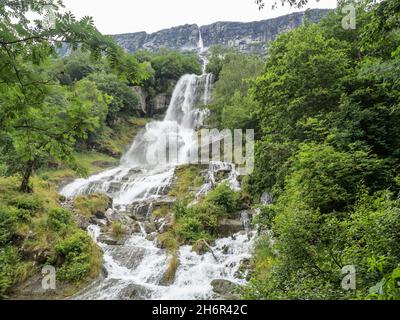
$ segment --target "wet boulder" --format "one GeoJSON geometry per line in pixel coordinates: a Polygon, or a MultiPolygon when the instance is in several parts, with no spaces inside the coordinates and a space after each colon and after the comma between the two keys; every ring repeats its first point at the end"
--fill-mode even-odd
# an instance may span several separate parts
{"type": "Polygon", "coordinates": [[[84,216],[89,218],[94,217],[98,219],[106,219],[106,211],[113,207],[113,202],[112,198],[105,194],[99,193],[94,194],[77,196],[73,201],[73,208],[75,213],[80,214],[84,216]]]}
{"type": "Polygon", "coordinates": [[[176,199],[171,197],[163,196],[156,199],[152,199],[144,201],[139,201],[133,203],[127,207],[127,211],[133,216],[134,216],[139,220],[152,219],[152,213],[159,210],[164,208],[168,209],[172,208],[173,205],[176,201],[176,199]]]}
{"type": "Polygon", "coordinates": [[[120,291],[117,298],[120,300],[144,300],[149,299],[151,295],[151,291],[147,288],[143,286],[131,283],[120,291]]]}
{"type": "Polygon", "coordinates": [[[231,236],[239,232],[244,230],[244,227],[242,221],[238,220],[227,219],[224,219],[220,220],[217,229],[218,236],[225,237],[231,236]]]}
{"type": "Polygon", "coordinates": [[[89,220],[84,216],[80,214],[76,214],[75,216],[74,214],[74,219],[77,226],[79,228],[85,231],[86,231],[89,225],[89,220]]]}
{"type": "Polygon", "coordinates": [[[240,297],[238,293],[239,286],[236,284],[228,280],[220,279],[216,279],[211,282],[211,286],[213,287],[213,290],[221,299],[226,300],[236,300],[240,299],[240,297]]]}

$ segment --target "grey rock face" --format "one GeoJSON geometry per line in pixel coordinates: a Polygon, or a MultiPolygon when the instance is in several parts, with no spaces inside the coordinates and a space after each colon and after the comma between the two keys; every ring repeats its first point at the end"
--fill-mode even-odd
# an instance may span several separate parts
{"type": "Polygon", "coordinates": [[[113,36],[120,45],[128,52],[134,52],[141,49],[153,51],[161,48],[165,48],[186,51],[195,50],[199,42],[199,29],[200,29],[205,47],[210,47],[214,45],[222,45],[228,47],[234,47],[243,52],[259,54],[267,54],[268,42],[275,39],[279,34],[300,26],[304,22],[305,18],[313,22],[317,22],[330,11],[327,9],[313,9],[302,12],[298,12],[272,19],[246,23],[234,22],[217,22],[213,24],[199,27],[195,24],[189,25],[185,25],[163,30],[150,34],[143,32],[123,34],[113,36]]]}
{"type": "Polygon", "coordinates": [[[244,230],[243,224],[240,220],[222,219],[219,223],[217,230],[218,235],[222,237],[226,237],[231,236],[243,230],[244,230]]]}
{"type": "Polygon", "coordinates": [[[220,296],[220,299],[225,300],[238,300],[240,297],[236,294],[237,288],[238,290],[238,285],[230,281],[221,279],[216,279],[218,280],[213,280],[211,283],[212,288],[213,286],[213,291],[220,296]]]}
{"type": "Polygon", "coordinates": [[[161,94],[160,94],[155,97],[154,110],[155,113],[161,112],[165,112],[168,108],[171,98],[171,96],[165,93],[161,94]]]}
{"type": "Polygon", "coordinates": [[[142,87],[136,86],[134,87],[132,87],[132,89],[137,96],[138,98],[138,106],[141,111],[143,114],[147,114],[148,113],[147,104],[147,95],[145,91],[142,87]]]}
{"type": "Polygon", "coordinates": [[[129,52],[133,52],[141,49],[153,51],[162,48],[191,50],[197,47],[199,36],[198,25],[193,24],[191,25],[184,25],[162,30],[151,34],[144,32],[122,34],[113,36],[119,44],[129,52]]]}

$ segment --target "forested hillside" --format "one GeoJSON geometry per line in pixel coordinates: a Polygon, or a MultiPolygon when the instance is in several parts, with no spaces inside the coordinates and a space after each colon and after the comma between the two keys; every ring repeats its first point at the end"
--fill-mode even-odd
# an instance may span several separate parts
{"type": "MultiPolygon", "coordinates": [[[[173,284],[182,252],[190,256],[194,251],[197,260],[207,253],[216,266],[219,262],[212,249],[227,227],[243,230],[240,213],[251,212],[256,244],[250,260],[240,261],[246,283],[231,290],[229,298],[260,299],[400,299],[400,257],[400,2],[396,0],[350,2],[356,7],[357,28],[347,30],[342,27],[342,3],[318,23],[307,21],[300,27],[286,32],[269,44],[267,55],[254,55],[223,47],[199,48],[200,54],[166,50],[126,52],[109,37],[102,35],[88,16],[77,20],[72,13],[63,13],[57,1],[2,1],[0,8],[0,298],[67,298],[104,275],[103,253],[86,231],[90,223],[99,226],[109,210],[118,217],[106,226],[109,244],[116,245],[125,238],[130,227],[132,234],[144,232],[146,240],[168,253],[167,271],[161,280],[161,288],[173,284]],[[188,83],[179,98],[187,98],[201,83],[207,90],[211,77],[202,72],[201,59],[207,54],[206,72],[215,80],[204,126],[221,129],[255,129],[255,169],[251,175],[240,177],[240,188],[233,190],[228,183],[215,183],[203,194],[199,190],[215,172],[200,165],[176,166],[174,173],[174,182],[162,191],[162,204],[146,203],[136,211],[149,211],[152,220],[139,225],[141,212],[114,211],[112,196],[97,192],[81,194],[68,198],[59,194],[59,189],[78,177],[85,177],[117,166],[133,139],[146,124],[162,116],[181,76],[188,83]],[[48,293],[30,284],[38,280],[43,265],[54,265],[57,269],[58,292],[48,293]],[[342,288],[343,267],[355,269],[356,287],[350,291],[342,288]],[[57,15],[51,26],[43,20],[30,21],[28,13],[44,14],[50,4],[57,15]],[[68,56],[60,57],[56,53],[66,42],[73,51],[68,56]]],[[[119,188],[137,174],[142,174],[139,169],[131,170],[112,187],[119,188]]],[[[249,244],[251,233],[232,235],[228,229],[227,235],[232,243],[240,236],[249,244]]],[[[217,248],[225,257],[232,249],[228,244],[217,248]]],[[[219,182],[234,170],[223,169],[219,182]]],[[[165,131],[155,131],[160,137],[165,131]]],[[[136,298],[136,291],[128,297],[136,298]]]]}
{"type": "MultiPolygon", "coordinates": [[[[62,270],[58,275],[60,280],[74,285],[67,287],[69,296],[88,277],[97,278],[101,268],[101,254],[88,235],[79,229],[75,215],[60,206],[62,198],[56,191],[57,186],[79,176],[84,176],[98,172],[116,164],[136,133],[146,124],[149,115],[141,108],[137,88],[146,94],[149,103],[160,93],[171,94],[172,87],[184,73],[201,73],[199,58],[194,54],[187,54],[164,50],[157,53],[139,52],[135,54],[127,54],[110,38],[100,34],[89,17],[78,20],[70,13],[58,13],[53,27],[46,26],[43,21],[28,22],[27,12],[43,13],[49,1],[10,2],[0,4],[1,21],[0,26],[0,242],[0,297],[6,297],[11,287],[38,273],[42,264],[52,263],[62,270]],[[75,50],[68,56],[62,59],[56,54],[57,48],[66,42],[75,50]]],[[[107,197],[100,199],[81,199],[82,207],[90,207],[93,212],[75,208],[80,214],[92,216],[99,208],[107,209],[107,197]]],[[[54,11],[59,9],[54,3],[54,11]]]]}
{"type": "Polygon", "coordinates": [[[246,177],[244,189],[256,204],[265,191],[273,201],[259,206],[260,213],[254,222],[261,228],[261,235],[256,248],[250,284],[243,293],[245,297],[255,299],[399,299],[399,275],[400,205],[399,201],[400,103],[399,85],[400,65],[400,7],[398,1],[388,0],[375,4],[365,1],[357,5],[357,29],[347,31],[341,27],[342,14],[340,8],[317,24],[306,23],[301,27],[280,36],[271,46],[266,64],[261,68],[256,57],[228,53],[223,60],[217,52],[210,61],[209,69],[219,75],[215,90],[210,121],[224,128],[257,128],[256,169],[250,177],[246,177]],[[356,290],[342,290],[342,268],[350,265],[356,268],[356,290]]]}

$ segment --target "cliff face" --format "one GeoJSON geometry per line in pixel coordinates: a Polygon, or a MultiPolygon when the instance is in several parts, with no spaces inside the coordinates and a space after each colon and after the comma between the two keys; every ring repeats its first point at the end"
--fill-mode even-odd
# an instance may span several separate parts
{"type": "Polygon", "coordinates": [[[197,49],[201,32],[203,42],[205,47],[210,47],[219,44],[228,47],[234,47],[243,52],[250,52],[258,54],[265,54],[269,41],[273,40],[281,33],[300,26],[306,18],[313,22],[317,22],[330,11],[323,9],[314,9],[303,12],[296,13],[272,19],[246,23],[234,22],[218,22],[210,25],[199,27],[195,24],[191,25],[185,25],[163,30],[150,34],[143,32],[117,35],[113,36],[119,44],[129,52],[134,52],[141,49],[153,51],[162,48],[174,49],[184,51],[197,49]]]}

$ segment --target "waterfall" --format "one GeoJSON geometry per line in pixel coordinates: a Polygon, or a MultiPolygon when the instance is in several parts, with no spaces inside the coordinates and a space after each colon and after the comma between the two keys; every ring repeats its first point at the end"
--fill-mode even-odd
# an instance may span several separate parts
{"type": "MultiPolygon", "coordinates": [[[[201,125],[206,111],[198,108],[210,102],[213,75],[205,73],[207,60],[202,36],[199,28],[199,55],[203,62],[203,75],[188,74],[181,77],[174,89],[172,98],[163,121],[153,121],[137,134],[128,150],[122,157],[119,166],[92,176],[87,179],[78,179],[62,189],[60,193],[67,197],[98,192],[104,192],[113,198],[114,207],[123,213],[129,206],[134,206],[135,212],[144,211],[143,220],[148,219],[151,214],[153,203],[165,196],[165,191],[172,181],[177,164],[189,163],[188,152],[193,145],[196,131],[201,125]],[[163,139],[176,139],[175,158],[165,159],[163,139]]],[[[148,238],[152,234],[147,234],[142,222],[138,222],[141,231],[130,236],[123,246],[108,245],[98,240],[101,233],[100,227],[92,225],[88,231],[103,251],[104,266],[108,273],[104,280],[96,282],[76,295],[74,299],[205,299],[214,297],[211,282],[215,279],[225,279],[237,283],[244,282],[236,277],[242,260],[249,258],[254,238],[244,234],[217,240],[210,253],[199,255],[191,250],[190,246],[181,247],[178,254],[180,262],[174,283],[167,285],[162,285],[162,278],[167,269],[170,257],[166,251],[157,247],[156,240],[148,238]]],[[[214,186],[216,173],[220,170],[230,170],[231,173],[227,179],[233,188],[238,189],[235,169],[231,164],[216,163],[210,164],[209,177],[201,192],[205,194],[214,186]]]]}
{"type": "Polygon", "coordinates": [[[71,197],[81,194],[87,194],[95,192],[103,192],[111,196],[117,205],[127,205],[137,200],[141,201],[159,196],[161,191],[170,184],[176,165],[188,163],[189,150],[194,143],[195,131],[202,123],[205,111],[195,108],[210,100],[212,82],[212,76],[208,74],[198,75],[183,75],[175,87],[164,121],[154,121],[148,124],[136,137],[128,150],[121,159],[119,167],[103,172],[85,179],[79,179],[61,189],[61,194],[71,197]],[[165,139],[174,140],[177,147],[175,159],[166,159],[165,139]]]}

